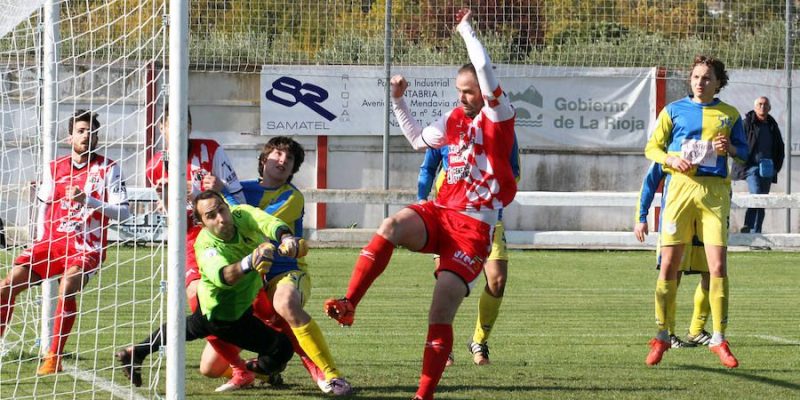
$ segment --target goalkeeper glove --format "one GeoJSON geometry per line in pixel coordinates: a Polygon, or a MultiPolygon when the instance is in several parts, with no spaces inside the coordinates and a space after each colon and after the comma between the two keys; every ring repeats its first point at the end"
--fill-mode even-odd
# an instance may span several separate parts
{"type": "Polygon", "coordinates": [[[259,274],[264,275],[268,272],[272,264],[275,250],[275,247],[272,243],[266,242],[260,245],[249,254],[243,258],[240,264],[243,272],[247,273],[253,270],[257,271],[259,274]]]}
{"type": "Polygon", "coordinates": [[[281,242],[280,246],[278,248],[278,253],[283,256],[294,258],[300,258],[305,256],[308,252],[308,247],[304,239],[297,239],[292,236],[286,236],[281,242]]]}

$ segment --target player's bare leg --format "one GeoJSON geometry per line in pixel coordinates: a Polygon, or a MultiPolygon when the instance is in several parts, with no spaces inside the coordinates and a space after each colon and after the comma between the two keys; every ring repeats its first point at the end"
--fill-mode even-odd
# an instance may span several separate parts
{"type": "Polygon", "coordinates": [[[385,219],[368,245],[363,248],[354,268],[345,298],[326,300],[324,307],[326,314],[337,321],[343,326],[353,325],[355,308],[374,281],[385,269],[389,262],[394,248],[399,245],[413,251],[417,251],[423,248],[427,240],[427,232],[422,218],[414,211],[408,208],[404,208],[392,216],[385,219]]]}
{"type": "Polygon", "coordinates": [[[26,290],[32,285],[38,283],[41,279],[37,273],[31,271],[28,267],[15,265],[4,279],[0,283],[0,337],[3,336],[7,325],[10,321],[12,316],[16,297],[20,293],[26,290]]]}
{"type": "Polygon", "coordinates": [[[206,377],[212,378],[227,377],[231,377],[230,366],[226,360],[218,353],[213,349],[215,348],[208,343],[206,343],[202,352],[199,369],[200,374],[206,377]]]}

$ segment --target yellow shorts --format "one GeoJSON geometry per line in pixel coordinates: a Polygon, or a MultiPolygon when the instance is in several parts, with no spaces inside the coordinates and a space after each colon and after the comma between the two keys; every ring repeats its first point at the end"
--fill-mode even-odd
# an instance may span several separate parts
{"type": "MultiPolygon", "coordinates": [[[[708,272],[708,265],[704,246],[695,242],[691,245],[687,245],[685,246],[679,269],[681,272],[688,273],[697,273],[708,272]]],[[[661,250],[660,245],[657,245],[656,251],[657,261],[656,269],[660,269],[661,258],[660,251],[661,250]]]]}
{"type": "Polygon", "coordinates": [[[727,246],[728,232],[728,224],[730,212],[731,192],[730,182],[722,178],[716,177],[699,177],[680,174],[672,174],[664,190],[666,198],[664,209],[662,213],[660,231],[660,245],[667,246],[682,244],[691,245],[692,237],[696,234],[699,240],[708,245],[727,246]]]}
{"type": "Polygon", "coordinates": [[[311,280],[310,275],[303,271],[299,270],[292,270],[274,277],[267,283],[267,290],[268,298],[272,299],[275,293],[276,289],[279,285],[291,285],[299,291],[301,296],[301,304],[304,306],[311,294],[311,280]]]}
{"type": "Polygon", "coordinates": [[[682,261],[680,267],[680,271],[687,273],[695,273],[708,272],[708,265],[704,246],[690,245],[685,246],[682,261]]]}
{"type": "Polygon", "coordinates": [[[504,224],[501,220],[496,223],[492,242],[491,251],[487,259],[488,260],[496,260],[507,261],[509,260],[507,248],[507,244],[506,239],[504,233],[504,224]]]}

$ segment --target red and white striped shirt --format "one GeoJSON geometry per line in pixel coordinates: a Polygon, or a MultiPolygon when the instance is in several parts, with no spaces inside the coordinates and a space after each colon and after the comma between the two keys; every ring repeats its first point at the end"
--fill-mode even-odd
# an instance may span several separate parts
{"type": "Polygon", "coordinates": [[[50,162],[50,173],[45,175],[37,193],[39,200],[46,204],[43,217],[39,222],[39,240],[49,241],[70,247],[77,251],[102,252],[107,242],[106,231],[109,219],[125,219],[129,214],[127,209],[128,203],[126,186],[118,163],[95,154],[88,163],[77,164],[72,161],[71,156],[65,156],[50,162]],[[76,202],[65,197],[70,186],[78,186],[87,196],[85,203],[76,202]]]}
{"type": "MultiPolygon", "coordinates": [[[[210,174],[220,179],[224,183],[226,192],[222,194],[232,196],[239,200],[239,204],[245,204],[246,201],[242,192],[242,187],[229,159],[222,148],[216,141],[208,139],[189,139],[188,143],[189,151],[187,163],[187,179],[192,185],[192,196],[195,196],[206,189],[203,184],[203,178],[210,174]]],[[[152,185],[157,185],[167,180],[167,168],[164,162],[165,152],[158,152],[148,163],[146,170],[147,178],[152,185]]]]}

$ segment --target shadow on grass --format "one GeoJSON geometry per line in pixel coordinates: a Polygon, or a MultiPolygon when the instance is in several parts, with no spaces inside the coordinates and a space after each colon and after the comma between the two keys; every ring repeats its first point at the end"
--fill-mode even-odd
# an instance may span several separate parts
{"type": "MultiPolygon", "coordinates": [[[[661,388],[655,387],[634,387],[630,388],[593,386],[587,387],[574,387],[562,385],[531,385],[503,386],[483,385],[471,387],[443,385],[438,385],[436,392],[440,394],[447,393],[450,398],[464,400],[474,400],[476,394],[470,393],[458,394],[467,390],[479,390],[493,393],[495,398],[503,398],[501,394],[506,393],[524,397],[524,393],[540,396],[550,391],[553,396],[559,393],[586,393],[588,397],[597,392],[649,392],[667,390],[675,392],[676,388],[668,387],[661,388]]],[[[418,386],[394,386],[372,386],[364,393],[355,392],[352,398],[379,400],[390,400],[409,399],[414,396],[418,386]],[[405,392],[409,395],[402,396],[392,395],[376,396],[375,392],[405,392]]]]}
{"type": "Polygon", "coordinates": [[[684,365],[681,367],[693,370],[698,370],[706,372],[729,376],[732,375],[743,379],[774,386],[794,390],[800,390],[800,384],[782,380],[767,377],[751,373],[736,369],[732,369],[713,368],[695,365],[684,365]]]}

